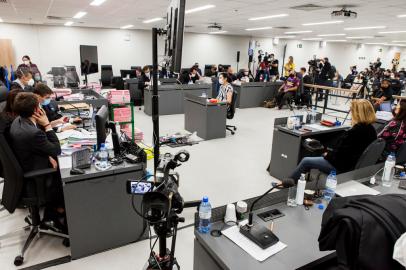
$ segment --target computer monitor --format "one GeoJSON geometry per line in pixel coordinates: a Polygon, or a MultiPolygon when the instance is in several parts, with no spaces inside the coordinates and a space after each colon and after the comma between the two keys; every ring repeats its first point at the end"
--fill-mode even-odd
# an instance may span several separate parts
{"type": "Polygon", "coordinates": [[[87,75],[100,72],[99,71],[98,62],[98,57],[97,46],[80,45],[80,50],[81,70],[81,74],[83,75],[87,75]]]}
{"type": "Polygon", "coordinates": [[[117,133],[116,126],[115,122],[110,122],[109,119],[109,112],[107,106],[103,105],[99,110],[96,115],[95,118],[96,125],[97,141],[97,150],[100,150],[101,144],[106,142],[107,134],[107,129],[110,129],[112,133],[112,139],[115,157],[120,157],[121,155],[120,139],[117,133]]]}
{"type": "Polygon", "coordinates": [[[103,105],[99,110],[96,115],[95,118],[96,125],[97,141],[97,150],[99,150],[102,143],[105,143],[107,136],[107,129],[109,118],[109,112],[107,106],[103,105]]]}
{"type": "Polygon", "coordinates": [[[123,78],[123,79],[128,77],[129,76],[131,78],[136,78],[136,73],[135,69],[130,69],[132,70],[120,70],[121,78],[123,78]]]}

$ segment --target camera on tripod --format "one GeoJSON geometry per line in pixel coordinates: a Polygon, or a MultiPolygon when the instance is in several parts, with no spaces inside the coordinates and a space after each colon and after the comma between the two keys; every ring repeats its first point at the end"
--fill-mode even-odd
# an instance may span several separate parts
{"type": "Polygon", "coordinates": [[[139,214],[153,226],[156,234],[159,240],[159,254],[155,254],[152,249],[145,269],[150,270],[160,269],[165,270],[174,269],[174,266],[179,266],[174,255],[178,223],[186,220],[177,216],[182,212],[185,205],[183,198],[178,191],[179,183],[179,174],[173,171],[182,163],[188,161],[190,156],[188,152],[184,150],[174,155],[167,153],[161,157],[155,173],[155,181],[142,180],[138,181],[131,180],[127,181],[127,193],[134,195],[142,195],[142,210],[139,214]],[[171,250],[166,248],[166,238],[172,236],[172,241],[171,250]]]}

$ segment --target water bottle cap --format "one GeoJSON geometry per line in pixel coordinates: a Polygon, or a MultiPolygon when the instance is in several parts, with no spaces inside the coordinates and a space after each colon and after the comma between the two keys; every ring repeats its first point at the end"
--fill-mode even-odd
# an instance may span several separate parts
{"type": "Polygon", "coordinates": [[[105,143],[101,143],[100,148],[104,148],[105,147],[105,143]]]}
{"type": "Polygon", "coordinates": [[[336,171],[334,170],[332,170],[330,174],[335,176],[336,175],[336,171]]]}
{"type": "Polygon", "coordinates": [[[205,203],[207,203],[209,200],[207,196],[204,196],[202,201],[205,203]]]}
{"type": "Polygon", "coordinates": [[[323,204],[319,204],[318,207],[318,209],[323,210],[324,209],[324,205],[323,204]]]}
{"type": "Polygon", "coordinates": [[[400,177],[405,177],[406,175],[406,173],[405,172],[401,172],[400,175],[400,177]]]}

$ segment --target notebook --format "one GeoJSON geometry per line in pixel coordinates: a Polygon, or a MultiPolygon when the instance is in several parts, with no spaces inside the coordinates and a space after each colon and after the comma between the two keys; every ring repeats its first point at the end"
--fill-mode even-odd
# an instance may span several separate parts
{"type": "Polygon", "coordinates": [[[359,195],[378,195],[381,193],[380,192],[365,185],[359,182],[351,180],[351,181],[346,182],[341,184],[337,186],[336,190],[336,194],[342,197],[354,196],[359,195]]]}

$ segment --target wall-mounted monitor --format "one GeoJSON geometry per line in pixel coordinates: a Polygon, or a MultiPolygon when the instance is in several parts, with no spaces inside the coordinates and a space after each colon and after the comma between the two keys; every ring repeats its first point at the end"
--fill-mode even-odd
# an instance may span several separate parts
{"type": "Polygon", "coordinates": [[[81,74],[83,75],[87,75],[100,72],[99,71],[97,46],[81,45],[80,46],[80,52],[81,70],[81,74]]]}

